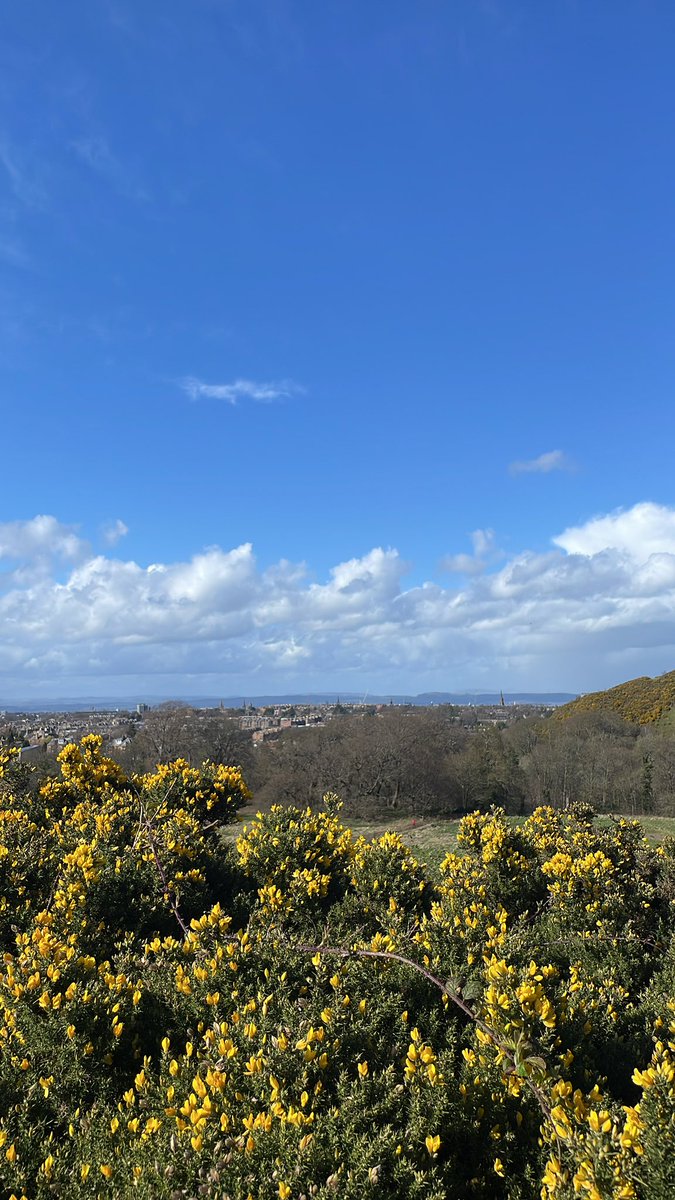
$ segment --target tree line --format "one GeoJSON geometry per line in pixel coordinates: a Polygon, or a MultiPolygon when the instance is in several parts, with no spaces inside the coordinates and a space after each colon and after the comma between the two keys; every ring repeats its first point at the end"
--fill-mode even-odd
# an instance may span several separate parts
{"type": "Polygon", "coordinates": [[[232,713],[218,710],[195,710],[181,705],[164,705],[152,711],[127,748],[117,754],[126,769],[144,771],[159,761],[182,757],[196,765],[204,760],[241,765],[259,806],[266,808],[275,803],[316,805],[328,789],[339,793],[351,815],[453,815],[500,805],[513,814],[527,812],[544,803],[561,810],[576,802],[590,804],[598,812],[675,815],[675,737],[666,729],[639,726],[609,712],[576,713],[565,721],[528,715],[500,725],[480,723],[479,713],[468,714],[448,705],[431,708],[390,708],[358,714],[348,710],[319,727],[291,728],[255,747],[232,713]]]}

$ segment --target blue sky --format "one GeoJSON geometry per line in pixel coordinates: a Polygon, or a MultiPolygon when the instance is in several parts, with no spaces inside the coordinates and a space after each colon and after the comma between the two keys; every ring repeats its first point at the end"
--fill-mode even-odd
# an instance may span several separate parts
{"type": "Polygon", "coordinates": [[[0,59],[0,368],[5,446],[0,521],[0,698],[91,693],[181,695],[319,689],[407,690],[477,688],[586,690],[675,666],[675,497],[672,481],[675,286],[674,9],[669,3],[377,0],[76,0],[66,5],[26,0],[5,12],[0,59]]]}

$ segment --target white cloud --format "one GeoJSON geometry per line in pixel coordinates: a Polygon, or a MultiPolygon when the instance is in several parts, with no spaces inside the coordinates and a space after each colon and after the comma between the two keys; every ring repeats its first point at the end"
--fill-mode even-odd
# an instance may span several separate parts
{"type": "Polygon", "coordinates": [[[478,529],[472,532],[471,537],[473,544],[475,555],[479,557],[485,557],[493,552],[496,547],[496,542],[495,531],[489,528],[487,529],[478,529]]]}
{"type": "Polygon", "coordinates": [[[642,502],[627,510],[619,510],[610,514],[593,518],[580,527],[570,527],[553,539],[554,543],[570,554],[594,555],[608,549],[619,551],[640,562],[644,562],[652,555],[663,553],[675,554],[675,510],[649,502],[642,502]]]}
{"type": "MultiPolygon", "coordinates": [[[[324,581],[313,580],[304,567],[284,560],[268,568],[260,567],[248,542],[229,551],[211,546],[185,562],[142,565],[93,553],[73,529],[48,516],[0,525],[0,626],[0,697],[6,701],[34,690],[46,695],[108,690],[131,691],[231,694],[256,688],[273,691],[333,687],[391,691],[497,686],[543,690],[584,690],[642,673],[655,673],[675,666],[675,509],[646,503],[564,530],[545,554],[523,552],[468,579],[461,589],[429,582],[406,588],[407,566],[395,550],[380,548],[334,566],[324,581]]],[[[488,558],[497,552],[491,530],[473,533],[474,550],[488,558]]]]}
{"type": "Polygon", "coordinates": [[[63,525],[52,516],[40,515],[28,520],[0,523],[0,559],[12,559],[33,561],[38,558],[50,558],[54,557],[66,560],[76,560],[83,556],[88,548],[87,543],[80,539],[72,526],[63,525]]]}
{"type": "Polygon", "coordinates": [[[549,473],[556,470],[572,470],[572,465],[562,450],[554,450],[542,454],[534,459],[517,461],[510,463],[509,470],[511,474],[532,473],[549,473]]]}
{"type": "Polygon", "coordinates": [[[473,555],[462,553],[446,556],[441,560],[440,567],[448,572],[473,576],[481,574],[485,571],[489,564],[493,563],[503,556],[496,544],[496,537],[494,529],[477,529],[470,534],[474,551],[473,555]]]}
{"type": "Polygon", "coordinates": [[[441,569],[452,573],[463,574],[471,576],[482,574],[485,569],[485,563],[479,558],[469,554],[463,553],[445,556],[441,561],[440,565],[441,569]]]}
{"type": "Polygon", "coordinates": [[[127,525],[120,518],[109,522],[102,527],[102,536],[106,543],[111,546],[114,545],[129,532],[127,525]]]}
{"type": "Polygon", "coordinates": [[[189,376],[181,380],[180,385],[192,400],[203,398],[210,398],[223,400],[234,406],[240,399],[251,399],[258,402],[269,403],[295,395],[302,390],[298,385],[289,380],[273,382],[258,382],[240,378],[231,383],[219,384],[208,384],[195,377],[189,376]]]}

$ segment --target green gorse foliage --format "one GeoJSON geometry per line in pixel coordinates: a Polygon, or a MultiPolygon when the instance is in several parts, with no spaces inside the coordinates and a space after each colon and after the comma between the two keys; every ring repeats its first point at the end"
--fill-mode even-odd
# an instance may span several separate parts
{"type": "Polygon", "coordinates": [[[367,842],[342,825],[338,798],[329,794],[321,810],[276,807],[252,821],[229,848],[219,835],[250,795],[238,769],[205,764],[198,770],[179,760],[143,776],[126,777],[91,736],[61,752],[60,776],[33,792],[9,753],[0,762],[0,1193],[6,1200],[52,1196],[296,1200],[328,1196],[573,1200],[663,1200],[675,1193],[675,950],[675,854],[671,845],[649,847],[637,822],[618,821],[600,829],[586,808],[540,809],[517,829],[498,810],[467,816],[435,883],[396,833],[367,842]]]}

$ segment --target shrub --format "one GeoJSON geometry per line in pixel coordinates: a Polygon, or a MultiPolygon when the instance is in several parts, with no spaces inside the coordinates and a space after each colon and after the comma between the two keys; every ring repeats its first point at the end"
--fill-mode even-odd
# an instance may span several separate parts
{"type": "Polygon", "coordinates": [[[332,795],[319,812],[279,807],[254,819],[228,851],[218,835],[248,794],[238,770],[178,761],[131,779],[102,755],[100,740],[89,738],[60,755],[60,776],[33,791],[9,754],[0,758],[0,1185],[2,1197],[193,1197],[280,1200],[336,1196],[519,1200],[665,1200],[674,1190],[672,1143],[675,1121],[675,954],[671,847],[650,849],[635,822],[598,828],[588,810],[539,810],[518,829],[499,810],[468,816],[435,884],[397,835],[354,840],[332,795]]]}

